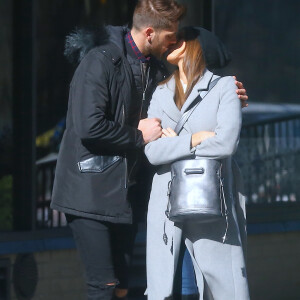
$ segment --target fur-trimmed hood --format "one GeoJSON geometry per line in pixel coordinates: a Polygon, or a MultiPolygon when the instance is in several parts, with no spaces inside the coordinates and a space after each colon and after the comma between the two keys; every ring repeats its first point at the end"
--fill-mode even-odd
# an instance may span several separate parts
{"type": "Polygon", "coordinates": [[[122,51],[124,48],[123,37],[129,29],[127,27],[117,26],[104,26],[96,28],[77,28],[66,37],[65,47],[64,54],[70,63],[79,64],[80,62],[90,50],[94,48],[111,42],[118,46],[122,51]]]}

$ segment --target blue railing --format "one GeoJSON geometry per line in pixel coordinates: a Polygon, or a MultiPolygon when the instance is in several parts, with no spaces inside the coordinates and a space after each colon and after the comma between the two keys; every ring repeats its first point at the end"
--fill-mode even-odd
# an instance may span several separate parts
{"type": "Polygon", "coordinates": [[[50,210],[50,205],[53,186],[55,169],[56,165],[57,155],[53,153],[51,156],[42,160],[37,162],[36,166],[37,182],[37,191],[36,214],[36,229],[45,228],[61,227],[66,226],[66,220],[64,214],[54,210],[50,210]]]}
{"type": "Polygon", "coordinates": [[[257,204],[288,203],[300,202],[300,174],[299,170],[300,164],[300,115],[297,115],[245,125],[242,129],[240,143],[236,156],[244,178],[247,200],[247,204],[257,204]]]}

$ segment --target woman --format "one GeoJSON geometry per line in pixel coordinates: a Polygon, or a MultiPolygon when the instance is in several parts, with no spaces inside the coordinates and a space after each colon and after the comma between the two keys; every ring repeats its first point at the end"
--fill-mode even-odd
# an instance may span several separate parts
{"type": "Polygon", "coordinates": [[[148,300],[162,300],[172,296],[174,276],[176,269],[182,238],[192,258],[200,299],[229,300],[248,300],[249,296],[245,262],[243,249],[245,245],[245,219],[238,193],[239,183],[233,175],[234,166],[231,157],[237,148],[241,124],[241,106],[235,91],[236,87],[233,78],[229,77],[221,78],[217,84],[200,103],[191,116],[178,136],[173,130],[182,115],[197,96],[200,91],[207,90],[209,83],[217,77],[205,68],[205,63],[201,46],[197,38],[198,32],[189,27],[181,31],[179,41],[167,55],[168,62],[179,67],[174,74],[167,80],[159,86],[153,95],[148,112],[148,118],[160,118],[163,129],[162,138],[148,144],[144,150],[151,164],[160,166],[153,179],[152,188],[149,204],[147,222],[147,286],[148,300]],[[222,241],[227,225],[225,219],[211,223],[200,224],[192,221],[175,224],[167,219],[165,215],[168,200],[167,193],[170,177],[170,163],[179,160],[193,157],[222,160],[226,202],[228,207],[228,229],[226,241],[222,241]],[[163,239],[164,231],[167,237],[163,239]]]}

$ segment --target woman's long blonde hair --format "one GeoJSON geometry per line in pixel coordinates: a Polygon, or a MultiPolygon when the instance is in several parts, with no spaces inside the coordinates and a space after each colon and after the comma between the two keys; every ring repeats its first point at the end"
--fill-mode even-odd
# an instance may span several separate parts
{"type": "MultiPolygon", "coordinates": [[[[185,54],[183,62],[183,70],[186,76],[187,80],[187,87],[185,93],[180,80],[179,70],[177,69],[173,74],[175,81],[175,91],[174,100],[177,107],[181,109],[186,100],[190,94],[195,85],[199,80],[203,73],[206,65],[202,48],[200,43],[197,38],[195,31],[191,27],[187,27],[180,30],[178,36],[178,40],[185,40],[186,44],[185,54]]],[[[165,83],[170,80],[172,76],[166,80],[162,83],[165,83]]]]}

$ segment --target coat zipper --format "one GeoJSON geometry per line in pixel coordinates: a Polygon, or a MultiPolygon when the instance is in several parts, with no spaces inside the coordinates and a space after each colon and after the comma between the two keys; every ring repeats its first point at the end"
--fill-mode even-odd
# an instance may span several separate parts
{"type": "MultiPolygon", "coordinates": [[[[146,76],[146,83],[145,80],[142,61],[140,63],[142,79],[142,88],[143,90],[141,108],[140,106],[140,111],[139,120],[141,120],[142,112],[142,110],[144,106],[145,97],[145,93],[147,89],[149,84],[150,66],[149,64],[148,66],[146,76]]],[[[126,177],[125,188],[129,187],[128,186],[128,181],[130,177],[131,173],[134,169],[137,162],[136,159],[131,169],[131,171],[129,175],[128,172],[128,161],[125,154],[126,177]]]]}
{"type": "Polygon", "coordinates": [[[125,105],[123,102],[122,107],[122,121],[121,126],[124,126],[125,124],[125,105]]]}
{"type": "MultiPolygon", "coordinates": [[[[150,66],[148,66],[146,76],[146,82],[145,82],[143,66],[142,62],[140,63],[142,78],[142,90],[143,88],[142,100],[139,119],[141,119],[142,114],[142,110],[144,106],[145,96],[145,94],[149,84],[150,66]]],[[[124,163],[125,161],[125,184],[124,186],[126,190],[128,186],[128,160],[125,153],[124,163]]],[[[123,103],[122,110],[122,127],[125,123],[125,108],[123,103]]]]}
{"type": "Polygon", "coordinates": [[[145,94],[149,84],[150,66],[151,65],[148,65],[146,73],[146,83],[145,81],[145,77],[143,68],[143,64],[144,63],[140,62],[141,73],[142,77],[142,91],[143,89],[142,98],[142,103],[141,103],[139,119],[141,120],[143,107],[144,107],[145,98],[145,94]]]}
{"type": "MultiPolygon", "coordinates": [[[[124,188],[127,189],[128,185],[128,163],[126,155],[126,152],[125,154],[124,160],[125,168],[125,179],[124,188]]],[[[125,106],[123,102],[122,109],[122,121],[121,126],[124,126],[125,124],[125,106]]]]}

